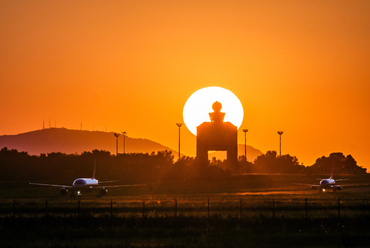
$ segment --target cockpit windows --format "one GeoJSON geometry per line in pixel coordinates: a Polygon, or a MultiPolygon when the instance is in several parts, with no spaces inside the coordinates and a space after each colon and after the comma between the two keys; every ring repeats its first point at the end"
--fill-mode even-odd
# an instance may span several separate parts
{"type": "Polygon", "coordinates": [[[76,179],[78,180],[75,180],[74,185],[77,186],[84,186],[86,184],[85,180],[80,179],[76,179]]]}

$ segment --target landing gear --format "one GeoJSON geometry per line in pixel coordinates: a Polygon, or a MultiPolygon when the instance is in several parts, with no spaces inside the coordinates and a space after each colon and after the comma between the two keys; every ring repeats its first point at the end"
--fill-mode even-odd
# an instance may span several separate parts
{"type": "Polygon", "coordinates": [[[72,187],[71,192],[70,198],[71,196],[71,198],[75,198],[74,189],[72,187]]]}
{"type": "Polygon", "coordinates": [[[104,188],[100,190],[97,196],[98,197],[100,197],[105,196],[108,192],[108,190],[104,188]]]}
{"type": "Polygon", "coordinates": [[[60,189],[60,194],[64,196],[65,195],[68,193],[68,189],[64,188],[60,189]]]}

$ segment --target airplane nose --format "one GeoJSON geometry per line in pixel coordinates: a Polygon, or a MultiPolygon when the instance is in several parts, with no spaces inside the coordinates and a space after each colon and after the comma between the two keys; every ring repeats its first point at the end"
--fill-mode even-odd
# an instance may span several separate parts
{"type": "Polygon", "coordinates": [[[74,187],[82,187],[86,185],[86,182],[84,180],[78,179],[74,181],[73,184],[74,187]]]}

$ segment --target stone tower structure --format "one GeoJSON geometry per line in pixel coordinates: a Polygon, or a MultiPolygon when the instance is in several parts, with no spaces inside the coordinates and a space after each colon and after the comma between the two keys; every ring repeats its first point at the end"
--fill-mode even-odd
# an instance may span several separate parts
{"type": "Polygon", "coordinates": [[[211,122],[204,122],[197,127],[197,159],[202,163],[208,163],[208,151],[216,150],[225,151],[227,152],[227,159],[230,163],[237,164],[237,127],[229,122],[223,122],[225,114],[220,111],[222,107],[221,102],[215,101],[212,106],[214,112],[210,113],[209,114],[211,122]]]}

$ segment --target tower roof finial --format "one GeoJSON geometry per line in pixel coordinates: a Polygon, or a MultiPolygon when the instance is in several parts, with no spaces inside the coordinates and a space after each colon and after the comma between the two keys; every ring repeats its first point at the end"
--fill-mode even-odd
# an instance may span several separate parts
{"type": "Polygon", "coordinates": [[[220,102],[216,101],[215,101],[212,106],[212,109],[215,111],[209,114],[211,121],[211,122],[215,122],[218,123],[223,122],[225,114],[225,113],[220,112],[222,108],[222,104],[220,102]]]}

